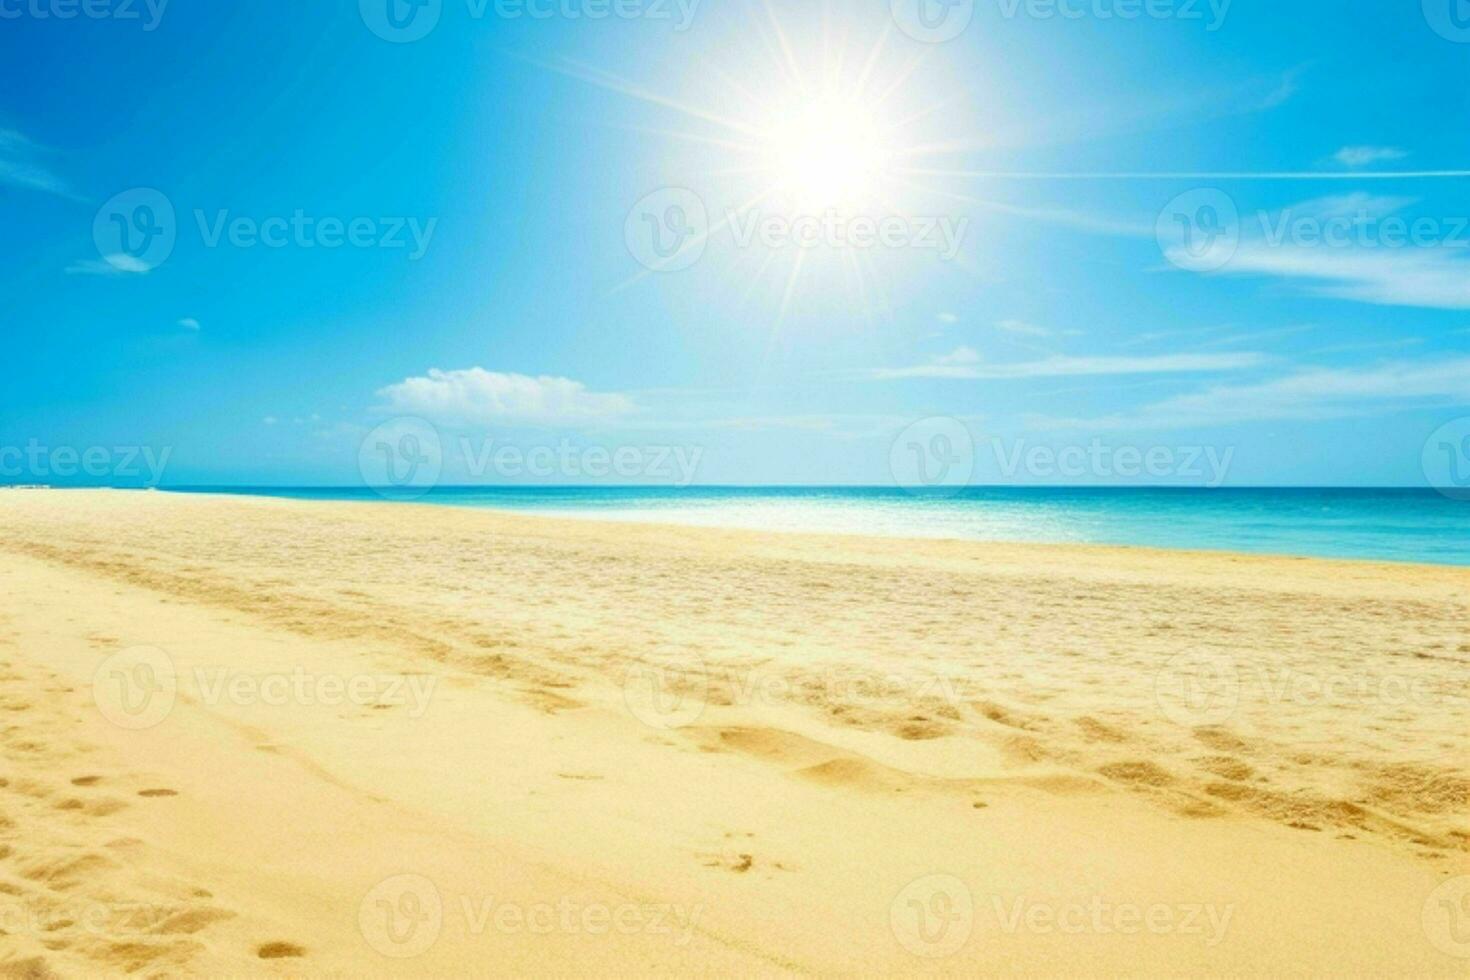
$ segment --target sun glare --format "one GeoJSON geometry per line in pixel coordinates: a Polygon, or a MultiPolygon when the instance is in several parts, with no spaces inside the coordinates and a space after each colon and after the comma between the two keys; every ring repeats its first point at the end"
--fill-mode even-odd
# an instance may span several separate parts
{"type": "MultiPolygon", "coordinates": [[[[666,120],[636,130],[662,137],[685,152],[660,154],[659,165],[681,175],[673,186],[699,203],[641,217],[668,242],[692,242],[678,256],[719,248],[728,262],[728,280],[747,296],[770,297],[776,304],[775,329],[799,299],[836,297],[869,319],[888,310],[887,287],[899,265],[911,268],[938,252],[938,225],[955,207],[954,198],[921,169],[925,160],[952,154],[972,140],[963,131],[966,95],[932,45],[907,44],[880,9],[869,28],[834,25],[827,3],[802,6],[784,23],[768,5],[751,3],[739,39],[697,58],[697,80],[675,95],[580,64],[559,69],[684,121],[671,127],[666,120]]],[[[624,286],[664,270],[646,263],[624,286]]]]}
{"type": "Polygon", "coordinates": [[[780,111],[767,140],[766,158],[774,180],[774,192],[788,208],[801,213],[859,210],[873,206],[895,157],[891,139],[871,110],[856,99],[831,94],[814,99],[800,101],[780,111]]]}

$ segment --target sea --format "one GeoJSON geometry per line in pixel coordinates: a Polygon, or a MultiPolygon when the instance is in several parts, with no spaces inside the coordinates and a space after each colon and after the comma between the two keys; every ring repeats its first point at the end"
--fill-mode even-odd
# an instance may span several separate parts
{"type": "Polygon", "coordinates": [[[489,509],[559,517],[805,532],[980,541],[1085,543],[1470,566],[1470,500],[1431,489],[1314,488],[1140,488],[968,487],[958,491],[913,492],[895,487],[436,487],[410,497],[363,488],[230,487],[172,488],[194,492],[242,494],[312,500],[383,501],[489,509]]]}

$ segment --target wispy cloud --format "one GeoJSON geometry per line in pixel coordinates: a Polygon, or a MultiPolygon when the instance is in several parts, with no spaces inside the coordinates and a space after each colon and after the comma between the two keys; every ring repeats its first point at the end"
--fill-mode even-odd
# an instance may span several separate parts
{"type": "Polygon", "coordinates": [[[1308,291],[1316,295],[1377,305],[1445,309],[1470,309],[1470,257],[1441,249],[1336,249],[1287,246],[1273,247],[1261,243],[1243,244],[1225,271],[1231,274],[1254,274],[1309,281],[1308,291]]]}
{"type": "Polygon", "coordinates": [[[1083,331],[1072,329],[1064,329],[1060,330],[1017,319],[1002,319],[993,324],[997,329],[1007,333],[1037,337],[1074,336],[1080,336],[1083,331]]]}
{"type": "Polygon", "coordinates": [[[1151,356],[1055,356],[1021,362],[992,364],[954,359],[969,348],[961,349],[925,364],[910,367],[875,369],[855,375],[855,380],[884,381],[912,379],[991,380],[1084,376],[1113,376],[1200,373],[1238,370],[1257,366],[1265,361],[1258,353],[1174,354],[1151,356]]]}
{"type": "Polygon", "coordinates": [[[1375,350],[1383,351],[1424,345],[1424,339],[1416,337],[1403,337],[1390,340],[1356,342],[1331,345],[1317,348],[1307,352],[1309,356],[1317,356],[1329,354],[1354,353],[1375,350]]]}
{"type": "Polygon", "coordinates": [[[1407,151],[1395,147],[1377,146],[1344,146],[1332,158],[1346,167],[1357,168],[1371,165],[1375,163],[1400,160],[1408,156],[1407,151]]]}
{"type": "Polygon", "coordinates": [[[177,321],[177,325],[187,330],[197,332],[201,330],[201,324],[199,320],[191,317],[186,317],[177,321]]]}
{"type": "Polygon", "coordinates": [[[1311,66],[1301,65],[1285,72],[1276,79],[1267,81],[1262,89],[1252,92],[1243,92],[1240,111],[1247,112],[1263,111],[1276,108],[1291,100],[1298,92],[1300,88],[1298,79],[1311,66]]]}
{"type": "Polygon", "coordinates": [[[1317,328],[1311,324],[1298,324],[1269,329],[1230,333],[1223,336],[1214,336],[1200,342],[1198,346],[1202,348],[1215,348],[1240,345],[1246,343],[1254,344],[1264,340],[1271,340],[1311,332],[1317,328]]]}
{"type": "Polygon", "coordinates": [[[936,358],[933,363],[943,365],[961,365],[978,364],[981,360],[979,353],[971,347],[962,346],[949,353],[936,358]]]}
{"type": "Polygon", "coordinates": [[[1135,411],[1091,419],[1038,419],[1033,421],[1054,428],[1107,429],[1205,427],[1256,421],[1287,420],[1316,420],[1375,414],[1395,406],[1408,407],[1418,403],[1470,404],[1470,356],[1426,362],[1399,362],[1360,368],[1309,368],[1272,380],[1249,384],[1221,384],[1147,405],[1135,411]]]}
{"type": "Polygon", "coordinates": [[[69,274],[98,276],[112,278],[125,276],[146,274],[153,270],[153,266],[142,260],[126,254],[120,253],[108,256],[104,259],[84,259],[75,261],[66,267],[65,272],[69,274]]]}
{"type": "MultiPolygon", "coordinates": [[[[1426,227],[1440,238],[1420,240],[1419,223],[1398,215],[1415,199],[1358,193],[1311,199],[1269,215],[1243,216],[1240,241],[1216,275],[1256,275],[1298,281],[1309,294],[1377,305],[1440,309],[1470,309],[1470,249],[1465,248],[1467,227],[1464,220],[1426,219],[1426,227]]],[[[1178,265],[1188,267],[1187,257],[1170,253],[1178,265]]]]}
{"type": "Polygon", "coordinates": [[[638,406],[625,394],[591,392],[584,384],[567,378],[494,372],[478,367],[449,371],[434,369],[425,374],[382,388],[377,394],[385,400],[384,410],[395,414],[418,416],[447,425],[527,424],[532,425],[578,425],[620,418],[634,413],[638,406]]]}
{"type": "Polygon", "coordinates": [[[39,161],[45,150],[15,130],[0,129],[0,184],[47,193],[72,199],[77,198],[63,179],[55,174],[39,161]]]}
{"type": "MultiPolygon", "coordinates": [[[[692,412],[676,416],[673,412],[655,417],[648,413],[619,427],[622,431],[654,432],[675,431],[748,433],[753,432],[789,432],[815,434],[846,440],[859,440],[892,435],[894,431],[912,423],[913,419],[910,414],[844,413],[751,416],[734,414],[692,412]]],[[[979,424],[983,419],[974,415],[954,415],[958,419],[979,424]]]]}
{"type": "Polygon", "coordinates": [[[1017,319],[1003,319],[995,323],[995,327],[1004,332],[1037,337],[1048,337],[1053,335],[1053,330],[1017,319]]]}

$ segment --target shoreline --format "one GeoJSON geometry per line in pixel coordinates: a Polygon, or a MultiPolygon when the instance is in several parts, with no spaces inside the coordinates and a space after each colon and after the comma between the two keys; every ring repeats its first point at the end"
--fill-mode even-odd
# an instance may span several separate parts
{"type": "MultiPolygon", "coordinates": [[[[470,506],[421,500],[330,498],[307,498],[265,493],[248,493],[220,490],[145,488],[108,488],[0,487],[0,491],[71,493],[154,493],[185,497],[222,498],[356,506],[380,506],[428,508],[474,513],[481,512],[503,517],[551,523],[597,524],[626,529],[652,527],[672,531],[708,531],[786,537],[858,541],[907,542],[1001,549],[1048,549],[1057,551],[1096,552],[1115,552],[1127,555],[1179,556],[1202,559],[1218,558],[1234,561],[1309,562],[1349,566],[1381,566],[1393,569],[1411,568],[1470,571],[1470,563],[1363,557],[1329,556],[1286,552],[1244,551],[1221,548],[1180,548],[1138,544],[996,539],[793,529],[759,529],[740,525],[606,518],[584,513],[563,514],[487,505],[470,506]]],[[[1415,488],[1348,488],[1353,489],[1411,489],[1415,488]]],[[[1301,487],[1284,489],[1338,489],[1301,487]]]]}
{"type": "Polygon", "coordinates": [[[1040,974],[1069,964],[1116,975],[1367,972],[1456,975],[1463,970],[1436,898],[1470,873],[1470,772],[1463,693],[1470,573],[1449,567],[1116,548],[862,538],[539,518],[490,510],[159,493],[22,493],[0,499],[0,706],[16,720],[0,737],[11,770],[1,790],[0,914],[18,905],[53,926],[76,903],[107,911],[123,900],[153,910],[143,929],[15,931],[17,969],[432,976],[487,968],[543,972],[1040,974]],[[152,697],[118,699],[136,676],[173,679],[173,694],[156,720],[152,697]],[[394,917],[408,907],[433,911],[428,932],[394,917]]]}

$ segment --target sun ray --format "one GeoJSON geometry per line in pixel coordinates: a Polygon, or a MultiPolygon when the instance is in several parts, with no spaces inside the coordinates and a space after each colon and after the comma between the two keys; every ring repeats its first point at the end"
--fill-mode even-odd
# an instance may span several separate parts
{"type": "Polygon", "coordinates": [[[798,250],[795,256],[792,268],[780,306],[768,332],[755,384],[758,387],[780,336],[796,285],[799,280],[805,256],[804,252],[798,250]]]}
{"type": "Polygon", "coordinates": [[[738,101],[743,105],[755,105],[760,101],[757,96],[738,80],[716,65],[705,65],[702,70],[709,74],[713,78],[731,89],[738,101]]]}
{"type": "MultiPolygon", "coordinates": [[[[900,131],[926,119],[949,107],[960,98],[960,93],[955,93],[943,99],[932,100],[923,108],[895,122],[893,127],[896,131],[900,131]]],[[[981,144],[977,143],[977,146],[988,146],[988,143],[981,144]]]]}
{"type": "Polygon", "coordinates": [[[787,69],[790,73],[792,81],[798,90],[805,90],[805,84],[801,70],[786,34],[777,18],[769,0],[761,0],[771,28],[774,33],[787,69]]]}
{"type": "Polygon", "coordinates": [[[871,49],[867,60],[855,84],[855,90],[859,98],[864,94],[872,74],[875,70],[888,41],[892,34],[894,27],[892,22],[887,22],[880,36],[871,49]]]}
{"type": "Polygon", "coordinates": [[[843,252],[844,264],[850,268],[858,298],[858,304],[869,323],[873,321],[873,311],[869,302],[862,267],[856,254],[851,251],[843,252]]]}
{"type": "Polygon", "coordinates": [[[905,86],[922,65],[926,63],[933,55],[933,48],[926,48],[916,53],[909,61],[895,76],[884,91],[873,100],[874,107],[882,107],[887,101],[891,97],[905,86]]]}
{"type": "Polygon", "coordinates": [[[1274,180],[1339,181],[1428,179],[1470,179],[1470,170],[1368,171],[1339,172],[1329,171],[1157,171],[1092,172],[912,170],[906,172],[912,175],[960,178],[1029,181],[1129,181],[1152,180],[1274,180]]]}
{"type": "Polygon", "coordinates": [[[806,251],[798,249],[796,253],[791,275],[788,279],[775,322],[775,329],[778,330],[783,325],[791,304],[806,256],[806,251]]]}
{"type": "MultiPolygon", "coordinates": [[[[691,244],[705,245],[711,237],[732,224],[734,220],[760,204],[769,192],[767,192],[727,213],[725,219],[708,227],[704,232],[694,236],[680,248],[678,252],[667,260],[665,264],[670,264],[691,244]]],[[[626,289],[661,270],[656,266],[650,266],[609,290],[607,295],[613,295],[626,289]]]]}
{"type": "Polygon", "coordinates": [[[727,139],[676,130],[662,129],[610,122],[593,121],[589,125],[633,133],[663,137],[676,141],[718,147],[753,154],[760,152],[759,145],[752,143],[742,143],[727,139]]]}
{"type": "Polygon", "coordinates": [[[610,73],[566,59],[564,66],[548,62],[536,62],[543,68],[560,73],[647,103],[675,110],[693,118],[723,126],[734,131],[758,138],[761,134],[759,130],[741,121],[727,118],[697,107],[686,105],[676,100],[654,93],[610,73]]]}
{"type": "Polygon", "coordinates": [[[754,276],[752,276],[741,296],[742,305],[747,301],[755,288],[764,278],[766,272],[777,256],[774,250],[766,252],[758,267],[754,276]]]}

